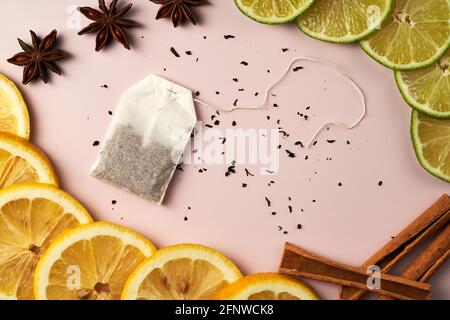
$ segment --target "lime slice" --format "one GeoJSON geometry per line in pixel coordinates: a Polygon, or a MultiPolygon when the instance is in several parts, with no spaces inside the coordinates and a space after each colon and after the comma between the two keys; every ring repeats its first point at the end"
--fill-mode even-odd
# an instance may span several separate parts
{"type": "Polygon", "coordinates": [[[317,0],[298,20],[299,29],[309,36],[320,40],[337,43],[348,43],[358,41],[365,37],[380,27],[383,22],[389,15],[393,6],[392,0],[356,0],[352,1],[344,0],[317,0]]]}
{"type": "Polygon", "coordinates": [[[414,110],[412,114],[411,127],[411,133],[413,145],[418,159],[422,166],[433,175],[450,183],[450,120],[439,120],[431,118],[414,110]]]}
{"type": "Polygon", "coordinates": [[[450,0],[398,0],[392,13],[384,23],[382,29],[376,32],[360,43],[363,50],[380,63],[390,68],[403,71],[420,69],[431,65],[441,58],[450,46],[450,0]]]}
{"type": "Polygon", "coordinates": [[[396,71],[395,74],[396,81],[404,98],[411,107],[434,118],[446,119],[450,119],[450,51],[435,64],[429,67],[415,71],[410,71],[404,72],[396,71]]]}
{"type": "Polygon", "coordinates": [[[244,14],[250,18],[258,22],[268,24],[280,24],[292,21],[302,13],[312,4],[314,0],[235,0],[236,5],[242,12],[244,14]]]}

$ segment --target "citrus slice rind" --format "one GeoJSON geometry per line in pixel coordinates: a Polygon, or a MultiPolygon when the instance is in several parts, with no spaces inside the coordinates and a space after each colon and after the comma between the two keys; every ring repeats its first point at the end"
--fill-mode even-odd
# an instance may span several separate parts
{"type": "Polygon", "coordinates": [[[426,1],[410,0],[403,0],[401,1],[396,1],[392,13],[383,24],[381,29],[375,32],[360,42],[360,46],[367,54],[380,63],[391,69],[402,71],[406,71],[415,70],[427,67],[439,60],[446,52],[450,46],[450,2],[447,0],[430,0],[426,1]]]}
{"type": "Polygon", "coordinates": [[[242,277],[242,275],[238,268],[227,258],[222,254],[213,249],[199,245],[187,244],[182,244],[161,249],[151,257],[147,259],[132,273],[125,286],[122,296],[122,300],[203,300],[211,298],[219,289],[233,282],[242,277]]]}
{"type": "Polygon", "coordinates": [[[327,0],[316,0],[308,10],[298,18],[297,23],[299,29],[307,35],[316,39],[333,43],[349,43],[356,42],[366,37],[379,28],[389,15],[393,7],[393,0],[358,0],[354,1],[338,0],[331,1],[327,0]]]}
{"type": "Polygon", "coordinates": [[[58,186],[58,178],[49,160],[42,151],[24,139],[7,133],[0,133],[0,188],[6,187],[17,183],[32,182],[37,182],[58,186]]]}
{"type": "Polygon", "coordinates": [[[450,51],[435,64],[426,68],[414,71],[408,71],[404,72],[396,71],[395,76],[396,82],[405,101],[413,108],[431,117],[439,119],[450,119],[450,51]]]}
{"type": "Polygon", "coordinates": [[[319,300],[319,298],[310,286],[302,282],[280,274],[272,273],[263,273],[244,277],[232,284],[219,291],[214,298],[218,300],[319,300]]]}
{"type": "Polygon", "coordinates": [[[48,185],[35,183],[24,183],[0,190],[0,253],[0,293],[0,299],[13,299],[28,300],[33,298],[33,273],[40,258],[58,234],[63,231],[81,224],[90,223],[92,219],[82,205],[69,195],[59,189],[48,185]]]}
{"type": "Polygon", "coordinates": [[[29,115],[26,104],[20,92],[15,84],[9,79],[0,73],[0,132],[5,132],[16,135],[28,140],[30,135],[30,122],[29,115]]]}
{"type": "Polygon", "coordinates": [[[422,167],[431,174],[445,181],[450,182],[450,120],[439,120],[428,117],[414,110],[411,117],[411,136],[414,149],[418,160],[422,167]]]}
{"type": "Polygon", "coordinates": [[[35,298],[39,300],[116,300],[120,298],[124,284],[133,270],[147,257],[151,256],[157,250],[149,240],[131,230],[108,222],[96,222],[75,228],[60,235],[49,248],[38,263],[34,277],[35,298]]]}
{"type": "Polygon", "coordinates": [[[315,0],[279,0],[275,1],[271,0],[234,0],[236,5],[244,15],[258,22],[266,24],[281,24],[293,21],[307,9],[308,9],[315,0]]]}

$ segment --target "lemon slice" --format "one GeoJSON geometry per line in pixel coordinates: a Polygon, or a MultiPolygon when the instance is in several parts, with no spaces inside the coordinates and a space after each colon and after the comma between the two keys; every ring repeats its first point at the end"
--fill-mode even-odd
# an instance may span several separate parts
{"type": "Polygon", "coordinates": [[[153,256],[142,263],[130,277],[126,284],[122,297],[125,300],[203,300],[211,298],[218,290],[242,277],[241,273],[235,265],[227,258],[222,254],[212,249],[198,245],[186,244],[164,248],[160,250],[153,256]]]}
{"type": "Polygon", "coordinates": [[[14,83],[4,75],[0,74],[0,132],[5,132],[20,136],[21,137],[28,140],[30,133],[30,123],[28,110],[26,105],[20,92],[14,83]]]}
{"type": "Polygon", "coordinates": [[[68,231],[59,236],[49,248],[40,260],[35,273],[35,298],[41,300],[119,300],[125,283],[133,270],[147,257],[151,256],[156,250],[152,243],[132,230],[105,222],[99,222],[77,227],[68,231]]]}
{"type": "Polygon", "coordinates": [[[317,294],[313,291],[311,287],[301,281],[295,280],[286,276],[274,273],[264,273],[247,276],[224,288],[215,295],[215,299],[222,300],[319,300],[317,294]]]}
{"type": "Polygon", "coordinates": [[[390,68],[403,71],[408,70],[414,70],[426,67],[432,64],[444,55],[450,45],[450,1],[446,0],[403,0],[399,1],[395,1],[395,7],[393,12],[383,25],[382,29],[370,36],[365,40],[361,41],[361,46],[366,53],[379,62],[390,68]]]}
{"type": "Polygon", "coordinates": [[[435,64],[427,68],[414,71],[410,71],[404,72],[396,71],[395,74],[396,81],[404,98],[411,107],[434,118],[450,119],[450,50],[446,55],[435,64]]]}
{"type": "Polygon", "coordinates": [[[19,137],[4,133],[0,133],[0,189],[14,184],[26,182],[37,182],[49,184],[57,186],[58,180],[55,172],[48,158],[37,148],[25,140],[19,137]]]}
{"type": "Polygon", "coordinates": [[[428,117],[414,110],[412,114],[411,127],[411,133],[413,145],[418,159],[420,163],[429,173],[450,183],[450,120],[439,120],[428,117]]]}
{"type": "Polygon", "coordinates": [[[316,0],[312,6],[302,15],[298,18],[298,26],[304,33],[314,38],[325,41],[337,43],[348,43],[358,41],[365,37],[380,27],[382,23],[388,16],[391,11],[393,5],[391,0],[355,0],[351,1],[345,0],[316,0]]]}
{"type": "Polygon", "coordinates": [[[33,298],[33,273],[37,263],[41,256],[45,252],[58,234],[67,229],[92,221],[89,215],[82,205],[66,193],[56,188],[46,185],[34,183],[27,183],[9,187],[0,191],[0,298],[5,299],[23,299],[27,300],[33,298]]]}
{"type": "Polygon", "coordinates": [[[268,24],[280,24],[292,21],[301,14],[312,4],[314,0],[242,0],[235,0],[236,5],[241,11],[244,14],[250,18],[258,22],[268,24]]]}

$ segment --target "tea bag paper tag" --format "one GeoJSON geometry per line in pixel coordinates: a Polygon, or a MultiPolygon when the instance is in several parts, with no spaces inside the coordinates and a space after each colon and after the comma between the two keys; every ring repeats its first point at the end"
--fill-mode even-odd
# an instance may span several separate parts
{"type": "Polygon", "coordinates": [[[92,175],[119,187],[130,191],[155,202],[161,204],[173,174],[180,160],[197,121],[192,92],[187,89],[164,78],[155,75],[151,75],[129,89],[123,94],[101,150],[100,155],[92,170],[92,175]]]}

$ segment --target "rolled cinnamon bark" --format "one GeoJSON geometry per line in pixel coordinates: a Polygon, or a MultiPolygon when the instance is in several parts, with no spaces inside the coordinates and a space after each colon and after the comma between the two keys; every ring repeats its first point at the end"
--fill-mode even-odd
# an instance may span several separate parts
{"type": "MultiPolygon", "coordinates": [[[[424,251],[402,272],[400,276],[405,278],[426,283],[432,276],[450,257],[450,223],[444,229],[424,251]]],[[[378,298],[381,300],[391,300],[392,298],[383,295],[378,298]]]]}
{"type": "Polygon", "coordinates": [[[423,300],[428,299],[431,291],[431,285],[395,276],[380,274],[380,283],[379,287],[369,287],[368,282],[370,275],[357,268],[350,267],[308,252],[291,244],[286,243],[283,256],[280,267],[280,273],[298,277],[303,277],[316,280],[325,281],[337,284],[355,287],[363,290],[367,290],[392,297],[396,299],[410,299],[423,300]]]}
{"type": "MultiPolygon", "coordinates": [[[[371,265],[376,265],[380,267],[382,273],[386,273],[402,258],[408,253],[444,226],[450,221],[450,197],[445,194],[440,197],[441,198],[383,247],[371,257],[360,267],[363,272],[371,265]]],[[[368,291],[363,289],[345,286],[341,288],[340,299],[347,300],[355,300],[360,298],[368,291]]]]}

